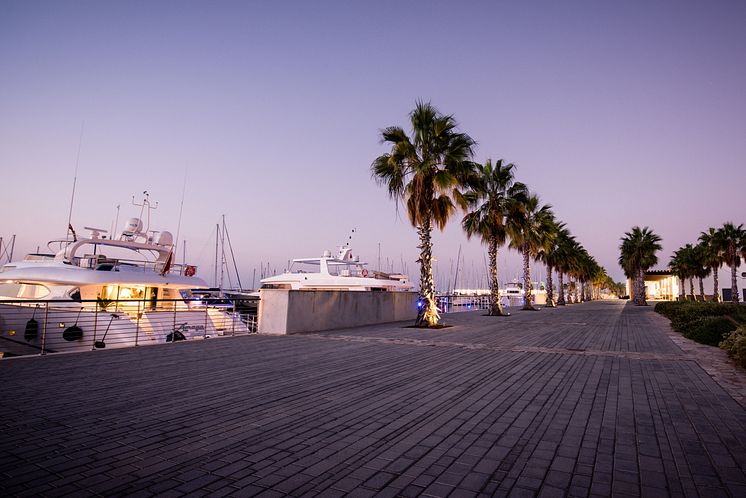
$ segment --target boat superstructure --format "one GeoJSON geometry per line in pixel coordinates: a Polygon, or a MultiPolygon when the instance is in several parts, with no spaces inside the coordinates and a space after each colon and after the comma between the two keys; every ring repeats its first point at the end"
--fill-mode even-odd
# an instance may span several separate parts
{"type": "Polygon", "coordinates": [[[325,251],[321,257],[294,259],[290,269],[281,274],[261,280],[263,289],[316,290],[375,291],[406,291],[412,288],[407,276],[402,274],[391,274],[375,271],[370,272],[365,267],[368,263],[361,262],[358,256],[354,256],[349,245],[341,246],[335,256],[329,251],[325,251]]]}

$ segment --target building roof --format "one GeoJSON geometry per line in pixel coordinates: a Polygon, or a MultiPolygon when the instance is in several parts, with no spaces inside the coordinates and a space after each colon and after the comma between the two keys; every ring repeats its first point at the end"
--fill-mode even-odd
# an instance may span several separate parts
{"type": "Polygon", "coordinates": [[[663,270],[647,270],[643,273],[647,276],[672,276],[675,274],[669,269],[665,269],[663,270]]]}

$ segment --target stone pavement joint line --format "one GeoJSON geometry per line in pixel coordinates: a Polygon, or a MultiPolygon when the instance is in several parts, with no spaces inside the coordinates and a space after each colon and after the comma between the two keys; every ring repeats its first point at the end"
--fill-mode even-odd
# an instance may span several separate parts
{"type": "Polygon", "coordinates": [[[479,350],[517,352],[533,352],[553,354],[569,354],[603,356],[621,357],[635,359],[664,359],[672,361],[682,360],[691,361],[693,357],[674,354],[621,351],[602,351],[561,348],[537,347],[526,346],[522,347],[516,346],[508,348],[483,344],[474,344],[408,339],[395,339],[338,335],[339,336],[318,336],[318,339],[387,344],[411,345],[425,347],[453,347],[471,350],[479,350]]]}
{"type": "Polygon", "coordinates": [[[489,318],[478,312],[444,316],[450,327],[431,331],[388,324],[293,336],[253,336],[0,361],[0,496],[124,495],[133,496],[453,496],[702,496],[746,496],[746,410],[736,399],[746,384],[744,372],[731,366],[721,350],[691,344],[670,330],[667,321],[652,311],[618,302],[598,302],[489,318]]]}

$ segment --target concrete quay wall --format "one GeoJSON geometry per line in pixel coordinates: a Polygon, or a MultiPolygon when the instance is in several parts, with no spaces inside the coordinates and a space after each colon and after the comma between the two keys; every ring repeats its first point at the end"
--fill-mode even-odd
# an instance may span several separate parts
{"type": "Polygon", "coordinates": [[[377,292],[262,289],[258,313],[258,333],[263,334],[289,334],[320,331],[407,320],[414,321],[417,315],[416,301],[418,296],[415,292],[377,292]]]}

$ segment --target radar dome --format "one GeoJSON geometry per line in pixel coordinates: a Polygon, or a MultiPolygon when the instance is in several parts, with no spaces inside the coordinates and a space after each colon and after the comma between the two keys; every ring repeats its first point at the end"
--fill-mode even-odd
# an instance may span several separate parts
{"type": "Polygon", "coordinates": [[[164,232],[161,232],[156,243],[159,245],[164,246],[171,246],[173,243],[173,236],[170,232],[166,231],[162,231],[164,232]]]}
{"type": "Polygon", "coordinates": [[[142,232],[143,225],[141,220],[138,218],[129,218],[124,228],[123,233],[128,234],[138,234],[142,232]]]}
{"type": "Polygon", "coordinates": [[[325,250],[323,254],[323,257],[331,257],[331,251],[327,250],[325,250]]]}

